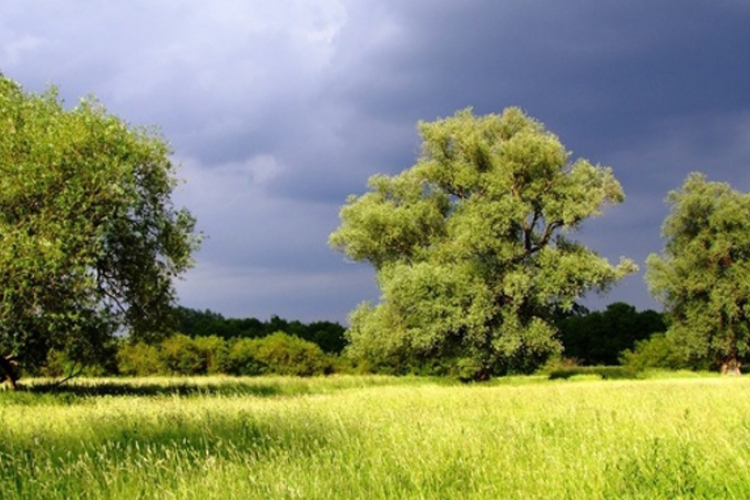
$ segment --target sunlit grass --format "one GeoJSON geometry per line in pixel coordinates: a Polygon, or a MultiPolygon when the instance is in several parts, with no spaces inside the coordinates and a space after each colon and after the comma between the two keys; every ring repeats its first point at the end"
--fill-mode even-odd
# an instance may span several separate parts
{"type": "MultiPolygon", "coordinates": [[[[252,379],[142,379],[127,381],[134,391],[93,397],[94,392],[0,394],[0,497],[4,499],[31,498],[193,498],[197,499],[252,498],[372,499],[385,498],[540,498],[750,498],[750,380],[745,378],[690,378],[637,381],[551,381],[520,379],[484,385],[445,384],[435,380],[376,377],[334,377],[315,379],[274,378],[252,379]],[[274,391],[252,391],[253,387],[275,387],[274,391]],[[182,387],[158,392],[153,387],[182,387]]],[[[87,381],[79,385],[123,384],[123,380],[87,381]]]]}

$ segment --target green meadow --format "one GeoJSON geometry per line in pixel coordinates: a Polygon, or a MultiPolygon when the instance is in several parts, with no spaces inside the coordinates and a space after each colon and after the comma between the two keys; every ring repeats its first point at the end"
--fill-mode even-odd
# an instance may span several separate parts
{"type": "Polygon", "coordinates": [[[324,378],[83,379],[54,392],[39,382],[27,384],[27,391],[0,391],[0,499],[497,499],[750,498],[750,378],[696,377],[617,381],[604,381],[588,375],[568,380],[549,381],[539,377],[500,379],[488,384],[462,385],[436,379],[340,376],[324,378]]]}

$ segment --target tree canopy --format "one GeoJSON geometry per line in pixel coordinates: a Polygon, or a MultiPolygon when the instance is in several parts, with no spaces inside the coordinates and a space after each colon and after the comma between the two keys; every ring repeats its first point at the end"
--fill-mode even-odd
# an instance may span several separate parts
{"type": "Polygon", "coordinates": [[[734,190],[727,183],[709,182],[701,173],[693,173],[688,176],[681,189],[670,192],[667,199],[671,209],[663,224],[662,234],[667,240],[662,256],[652,253],[647,260],[647,281],[654,296],[662,301],[672,320],[667,334],[674,339],[673,345],[680,349],[684,358],[693,364],[703,359],[721,367],[722,371],[739,372],[740,360],[748,354],[750,335],[750,195],[734,190]]]}
{"type": "Polygon", "coordinates": [[[15,379],[9,360],[32,365],[43,359],[51,348],[65,352],[72,359],[82,361],[101,352],[118,329],[125,329],[138,339],[160,331],[174,296],[172,280],[191,265],[190,255],[198,243],[193,219],[187,210],[174,208],[170,197],[177,183],[168,145],[155,131],[130,126],[108,112],[95,100],[87,99],[71,110],[65,109],[54,88],[40,94],[27,93],[14,81],[0,76],[0,350],[5,376],[15,379]]]}
{"type": "Polygon", "coordinates": [[[509,108],[500,115],[475,116],[469,108],[451,117],[418,125],[423,141],[421,156],[413,167],[395,176],[375,175],[369,179],[370,192],[349,198],[340,213],[341,225],[330,237],[330,244],[354,260],[368,262],[375,267],[382,297],[379,305],[362,304],[350,315],[350,354],[372,363],[401,366],[437,359],[461,376],[480,378],[511,371],[529,371],[560,349],[552,319],[556,310],[572,308],[575,300],[588,290],[606,290],[613,282],[637,268],[628,258],[614,265],[568,236],[586,219],[600,214],[604,205],[622,202],[624,195],[610,168],[593,165],[585,159],[569,162],[570,154],[555,135],[517,108],[509,108]]]}
{"type": "Polygon", "coordinates": [[[634,348],[636,342],[650,338],[652,334],[666,331],[666,325],[662,314],[652,310],[638,312],[634,306],[621,302],[617,302],[607,306],[606,310],[589,312],[577,315],[568,315],[556,322],[560,332],[559,337],[564,347],[564,355],[584,365],[617,365],[623,351],[634,348]]]}

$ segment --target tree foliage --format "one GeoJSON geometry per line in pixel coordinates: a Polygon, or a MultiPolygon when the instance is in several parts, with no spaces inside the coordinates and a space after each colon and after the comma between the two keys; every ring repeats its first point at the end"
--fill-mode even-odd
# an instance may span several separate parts
{"type": "Polygon", "coordinates": [[[671,325],[668,332],[682,352],[684,360],[690,364],[705,360],[727,371],[739,372],[739,362],[749,353],[750,324],[750,195],[734,190],[727,183],[708,182],[702,174],[692,173],[687,178],[681,189],[670,192],[667,199],[671,209],[663,224],[662,234],[667,240],[662,256],[653,254],[647,258],[647,281],[654,296],[661,300],[671,316],[671,325]]]}
{"type": "Polygon", "coordinates": [[[256,338],[265,337],[279,331],[283,331],[300,338],[316,344],[324,351],[329,354],[340,354],[346,345],[345,328],[338,323],[327,321],[317,321],[309,323],[304,323],[297,320],[289,321],[274,315],[268,321],[262,321],[256,318],[226,318],[221,314],[208,310],[202,311],[179,306],[173,310],[173,318],[174,329],[191,337],[215,335],[226,340],[240,338],[256,338]]]}
{"type": "Polygon", "coordinates": [[[666,331],[666,325],[662,315],[652,310],[638,311],[631,305],[619,301],[607,306],[606,310],[589,312],[582,315],[571,315],[557,322],[560,332],[560,339],[564,348],[564,355],[584,365],[614,365],[618,363],[621,353],[627,349],[633,349],[636,342],[649,338],[653,333],[666,331]]]}
{"type": "Polygon", "coordinates": [[[378,305],[363,304],[350,315],[350,352],[354,357],[376,363],[396,365],[427,359],[444,359],[462,375],[478,378],[509,371],[529,371],[560,348],[551,319],[555,310],[572,308],[576,298],[590,289],[603,290],[636,267],[626,258],[615,266],[567,236],[589,217],[599,215],[604,205],[623,201],[623,192],[610,169],[593,165],[585,160],[569,161],[570,154],[556,136],[518,109],[511,108],[499,115],[476,116],[468,109],[432,123],[419,123],[423,143],[421,156],[414,167],[395,176],[375,175],[369,179],[370,191],[362,196],[351,196],[341,211],[341,226],[330,236],[330,244],[356,261],[367,261],[375,267],[382,298],[378,305]]]}
{"type": "MultiPolygon", "coordinates": [[[[194,338],[178,333],[152,344],[121,339],[116,356],[117,364],[115,370],[99,371],[109,375],[119,374],[133,376],[168,375],[185,375],[189,376],[222,374],[247,376],[276,374],[281,375],[307,376],[327,374],[349,368],[339,358],[327,354],[316,344],[283,332],[275,332],[270,335],[258,338],[235,338],[227,340],[217,336],[198,336],[194,338]]],[[[61,359],[55,366],[65,366],[68,359],[61,359]]]]}
{"type": "Polygon", "coordinates": [[[172,279],[189,267],[191,251],[197,246],[193,219],[187,211],[173,208],[170,197],[177,183],[167,144],[153,131],[131,127],[90,98],[67,111],[53,89],[41,94],[28,93],[10,79],[0,78],[0,353],[29,366],[41,362],[52,348],[65,353],[71,359],[84,361],[99,356],[106,349],[117,329],[126,328],[134,339],[160,331],[173,298],[172,279]]]}
{"type": "Polygon", "coordinates": [[[673,370],[682,369],[700,369],[704,370],[708,368],[706,361],[694,359],[692,361],[686,358],[676,338],[672,336],[668,336],[664,333],[656,333],[649,338],[635,342],[633,348],[622,351],[620,361],[623,366],[637,371],[641,371],[652,368],[657,368],[673,370]]]}
{"type": "Polygon", "coordinates": [[[148,376],[166,374],[167,370],[162,356],[159,347],[153,344],[148,344],[144,342],[131,343],[123,342],[119,347],[116,357],[119,374],[129,376],[148,376]]]}

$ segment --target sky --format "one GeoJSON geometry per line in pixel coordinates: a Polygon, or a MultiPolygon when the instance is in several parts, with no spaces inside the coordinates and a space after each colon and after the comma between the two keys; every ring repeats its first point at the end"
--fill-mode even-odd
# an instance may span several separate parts
{"type": "Polygon", "coordinates": [[[696,170],[745,192],[750,188],[750,3],[745,0],[636,0],[603,2],[598,0],[216,0],[212,2],[192,0],[4,0],[0,5],[0,71],[34,93],[55,84],[68,107],[86,96],[93,95],[112,113],[135,125],[157,126],[171,145],[182,183],[174,196],[175,204],[189,208],[206,238],[191,270],[176,284],[181,305],[237,317],[346,321],[347,314],[363,300],[377,301],[379,294],[370,266],[349,261],[327,246],[328,235],[339,225],[338,213],[348,195],[365,193],[367,178],[376,173],[395,174],[414,165],[421,149],[416,122],[431,121],[471,106],[476,114],[495,113],[517,105],[558,135],[573,156],[611,167],[625,190],[626,202],[585,223],[574,236],[614,263],[623,255],[637,261],[642,271],[623,280],[606,295],[588,294],[583,302],[594,310],[616,301],[659,310],[643,279],[646,255],[663,250],[660,227],[669,207],[663,202],[669,191],[680,187],[688,173],[696,170]]]}

